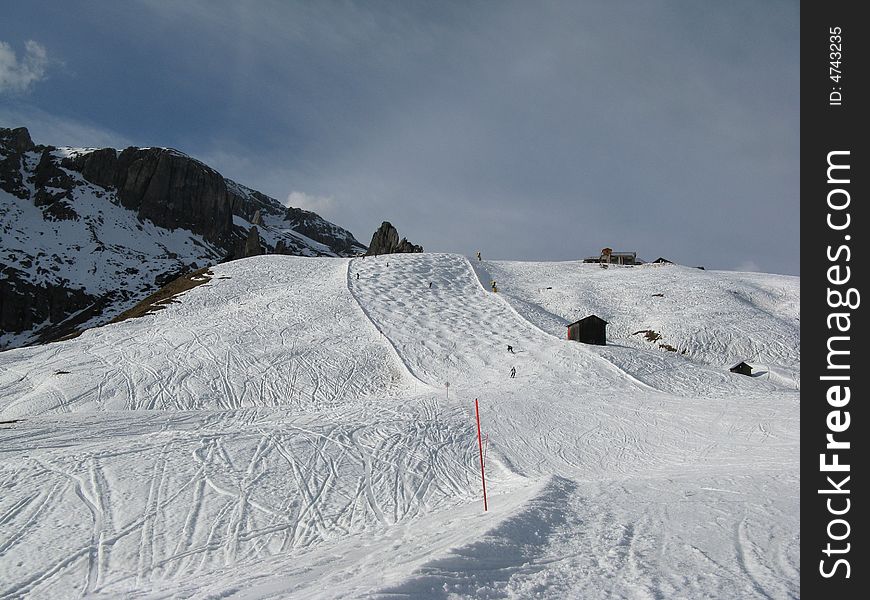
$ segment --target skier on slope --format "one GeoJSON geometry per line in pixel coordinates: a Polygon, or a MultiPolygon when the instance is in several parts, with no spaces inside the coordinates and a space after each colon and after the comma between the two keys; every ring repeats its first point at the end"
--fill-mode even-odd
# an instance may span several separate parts
{"type": "Polygon", "coordinates": [[[515,378],[516,372],[515,366],[514,368],[512,365],[510,373],[510,378],[515,378]]]}

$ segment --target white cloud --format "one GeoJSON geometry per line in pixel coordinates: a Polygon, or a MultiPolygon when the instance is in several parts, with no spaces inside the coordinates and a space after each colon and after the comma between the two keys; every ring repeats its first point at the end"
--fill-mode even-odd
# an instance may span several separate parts
{"type": "Polygon", "coordinates": [[[322,196],[312,195],[302,192],[292,191],[288,196],[285,202],[285,206],[300,208],[316,213],[321,216],[327,218],[335,217],[336,202],[334,198],[330,196],[322,196]]]}
{"type": "Polygon", "coordinates": [[[26,93],[34,83],[44,79],[48,62],[48,58],[46,50],[43,46],[32,40],[28,40],[25,44],[25,52],[20,62],[14,50],[8,43],[0,41],[0,93],[26,93]]]}

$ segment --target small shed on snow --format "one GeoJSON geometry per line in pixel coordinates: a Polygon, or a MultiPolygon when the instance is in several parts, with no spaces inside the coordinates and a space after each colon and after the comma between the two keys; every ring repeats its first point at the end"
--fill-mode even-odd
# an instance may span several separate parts
{"type": "Polygon", "coordinates": [[[567,339],[589,344],[602,345],[606,345],[606,326],[608,322],[595,315],[591,315],[567,325],[567,339]]]}
{"type": "Polygon", "coordinates": [[[583,259],[583,263],[600,263],[618,265],[633,265],[642,264],[643,261],[637,258],[637,252],[618,252],[608,248],[603,248],[601,256],[594,256],[583,259]]]}
{"type": "Polygon", "coordinates": [[[751,376],[752,374],[752,367],[745,362],[741,362],[736,365],[730,368],[731,373],[737,373],[742,375],[751,376]]]}

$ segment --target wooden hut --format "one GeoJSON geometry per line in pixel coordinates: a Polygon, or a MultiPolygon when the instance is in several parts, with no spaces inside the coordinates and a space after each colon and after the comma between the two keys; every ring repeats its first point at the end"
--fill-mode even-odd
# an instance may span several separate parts
{"type": "Polygon", "coordinates": [[[737,373],[742,375],[751,376],[752,374],[752,367],[745,362],[741,362],[736,365],[730,368],[731,373],[737,373]]]}
{"type": "Polygon", "coordinates": [[[591,315],[567,325],[567,339],[589,344],[602,345],[606,345],[606,326],[608,322],[595,315],[591,315]]]}
{"type": "Polygon", "coordinates": [[[621,265],[633,265],[642,264],[643,261],[637,258],[637,252],[618,252],[608,248],[604,248],[599,256],[590,257],[583,259],[583,263],[595,263],[621,265]]]}

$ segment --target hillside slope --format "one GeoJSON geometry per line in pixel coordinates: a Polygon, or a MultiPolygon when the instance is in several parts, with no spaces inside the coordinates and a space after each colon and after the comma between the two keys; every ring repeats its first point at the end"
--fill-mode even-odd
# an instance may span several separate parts
{"type": "MultiPolygon", "coordinates": [[[[637,344],[592,347],[565,340],[540,326],[554,308],[485,291],[471,263],[457,255],[413,254],[349,259],[260,256],[215,267],[211,279],[155,314],[88,331],[76,340],[0,353],[0,422],[0,448],[0,599],[28,593],[63,598],[72,590],[108,598],[130,593],[146,597],[397,597],[786,597],[799,595],[799,396],[790,381],[736,375],[712,361],[637,344]],[[480,399],[490,511],[483,513],[473,399],[480,399]]],[[[790,315],[777,310],[800,300],[786,284],[782,302],[756,303],[760,328],[748,334],[753,348],[785,355],[764,337],[790,315]]],[[[626,304],[646,293],[651,281],[612,276],[595,280],[599,291],[626,304]]],[[[715,274],[691,284],[710,308],[726,304],[733,282],[715,274]]],[[[548,273],[554,288],[576,284],[576,269],[569,263],[548,273]]],[[[719,352],[711,337],[695,339],[698,356],[714,357],[719,352]]],[[[776,276],[733,276],[764,289],[778,285],[776,276]]],[[[663,304],[658,319],[677,323],[681,308],[663,304]]],[[[717,321],[726,329],[743,316],[723,312],[717,321]]],[[[520,271],[523,262],[484,267],[520,271]]]]}
{"type": "Polygon", "coordinates": [[[350,233],[316,215],[300,209],[283,207],[278,201],[227,179],[206,165],[178,151],[166,148],[88,149],[34,145],[26,129],[0,129],[0,312],[0,350],[50,340],[109,320],[178,275],[233,258],[269,253],[311,256],[353,256],[366,250],[350,233]]]}
{"type": "Polygon", "coordinates": [[[483,278],[496,279],[502,297],[540,328],[558,337],[565,337],[566,324],[594,313],[608,322],[607,335],[612,345],[654,349],[667,354],[662,345],[670,346],[690,360],[721,369],[745,360],[767,379],[799,389],[800,353],[799,335],[800,327],[799,278],[790,276],[703,270],[672,264],[601,268],[597,265],[579,262],[524,262],[486,261],[473,263],[483,278]],[[651,343],[642,332],[653,331],[660,337],[651,343]]]}

